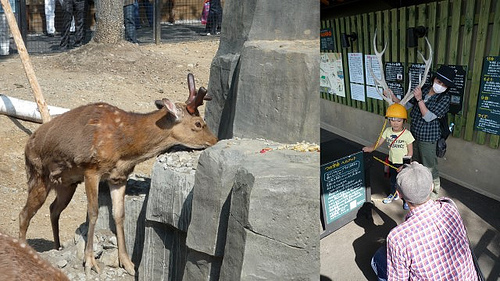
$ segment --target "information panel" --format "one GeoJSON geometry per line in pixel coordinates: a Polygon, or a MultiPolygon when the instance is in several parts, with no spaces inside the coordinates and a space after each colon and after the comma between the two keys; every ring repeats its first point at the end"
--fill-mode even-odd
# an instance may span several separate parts
{"type": "MultiPolygon", "coordinates": [[[[409,68],[409,78],[411,81],[411,90],[413,91],[414,88],[419,84],[421,80],[419,79],[424,79],[423,75],[425,71],[425,64],[411,64],[409,68]]],[[[430,85],[431,81],[430,82],[431,72],[429,71],[425,80],[424,87],[428,85],[430,85]]]]}
{"type": "Polygon", "coordinates": [[[339,228],[348,221],[333,226],[330,224],[335,224],[352,211],[366,202],[366,195],[365,172],[364,168],[363,151],[359,152],[325,164],[321,166],[321,197],[323,218],[327,229],[331,232],[339,228]]]}
{"type": "Polygon", "coordinates": [[[399,62],[387,62],[385,66],[386,81],[389,87],[398,98],[402,99],[404,92],[403,86],[404,82],[404,67],[403,63],[399,62]]]}
{"type": "Polygon", "coordinates": [[[327,28],[325,29],[321,29],[320,34],[320,44],[321,52],[334,51],[335,45],[334,37],[333,36],[333,32],[331,28],[327,28]]]}
{"type": "Polygon", "coordinates": [[[450,96],[450,104],[449,113],[456,114],[462,111],[463,98],[466,80],[467,75],[466,66],[456,65],[447,65],[456,71],[456,75],[453,81],[456,87],[451,87],[448,92],[450,96]]]}
{"type": "Polygon", "coordinates": [[[500,135],[500,56],[489,56],[484,59],[481,78],[480,91],[478,98],[475,123],[475,129],[491,134],[500,135]]]}

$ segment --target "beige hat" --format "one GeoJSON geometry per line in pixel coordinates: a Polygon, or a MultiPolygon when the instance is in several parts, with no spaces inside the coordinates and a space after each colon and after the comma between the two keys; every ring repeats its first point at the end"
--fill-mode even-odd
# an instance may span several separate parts
{"type": "Polygon", "coordinates": [[[398,173],[397,178],[397,189],[402,195],[405,200],[416,205],[424,203],[427,201],[432,190],[433,181],[430,169],[415,161],[410,164],[405,165],[405,167],[398,173]]]}

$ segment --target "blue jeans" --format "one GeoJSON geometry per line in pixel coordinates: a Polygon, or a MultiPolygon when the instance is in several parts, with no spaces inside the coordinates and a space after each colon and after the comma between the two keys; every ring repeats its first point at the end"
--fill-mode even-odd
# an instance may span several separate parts
{"type": "MultiPolygon", "coordinates": [[[[396,190],[396,178],[398,173],[399,172],[391,167],[389,170],[390,180],[390,194],[395,194],[396,190]]],[[[391,162],[390,163],[390,164],[397,168],[401,167],[404,164],[395,164],[391,162]]]]}
{"type": "Polygon", "coordinates": [[[378,249],[372,258],[371,263],[372,268],[377,276],[378,280],[381,281],[386,281],[387,279],[387,249],[385,245],[378,249]]]}
{"type": "Polygon", "coordinates": [[[124,15],[125,35],[125,39],[130,42],[135,43],[137,43],[136,26],[135,27],[134,8],[135,10],[134,3],[130,5],[124,6],[124,15]]]}

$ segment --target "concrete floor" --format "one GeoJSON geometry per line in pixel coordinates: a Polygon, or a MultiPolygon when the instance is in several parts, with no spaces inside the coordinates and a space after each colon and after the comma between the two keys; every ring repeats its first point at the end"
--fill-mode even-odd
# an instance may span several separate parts
{"type": "MultiPolygon", "coordinates": [[[[406,211],[402,209],[402,201],[399,200],[387,205],[381,202],[388,190],[388,179],[383,176],[383,165],[376,161],[366,161],[365,165],[368,169],[368,180],[367,187],[371,187],[371,200],[373,204],[365,204],[356,214],[355,218],[344,226],[320,240],[321,280],[377,280],[370,266],[371,257],[382,243],[391,229],[403,221],[406,211]]],[[[446,180],[441,179],[442,188],[439,196],[445,196],[453,199],[457,205],[468,230],[468,235],[486,280],[500,280],[500,202],[489,198],[446,180]]],[[[356,151],[360,151],[362,146],[326,131],[321,130],[322,164],[338,159],[338,155],[346,156],[356,151]]],[[[376,152],[373,154],[381,159],[385,156],[381,153],[376,152]]]]}

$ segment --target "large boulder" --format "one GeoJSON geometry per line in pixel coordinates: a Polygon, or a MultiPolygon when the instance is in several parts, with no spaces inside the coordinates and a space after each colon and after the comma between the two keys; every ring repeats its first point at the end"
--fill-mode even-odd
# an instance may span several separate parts
{"type": "Polygon", "coordinates": [[[208,126],[222,139],[237,137],[254,138],[265,138],[284,143],[304,141],[319,143],[319,115],[317,111],[320,96],[316,94],[319,84],[318,76],[319,62],[319,7],[316,1],[311,0],[301,1],[265,1],[261,0],[239,1],[227,0],[224,7],[223,31],[218,52],[212,62],[208,90],[213,99],[206,107],[206,118],[208,126]],[[288,16],[278,16],[284,13],[288,16]]]}
{"type": "Polygon", "coordinates": [[[186,234],[190,221],[191,214],[192,192],[197,164],[201,151],[195,151],[189,152],[181,151],[160,155],[153,166],[150,191],[148,195],[145,226],[145,234],[143,255],[139,270],[139,280],[182,280],[187,259],[186,234]]]}
{"type": "Polygon", "coordinates": [[[319,209],[317,188],[319,187],[319,152],[297,152],[277,143],[262,140],[232,139],[220,142],[203,153],[200,158],[193,191],[192,215],[186,241],[189,250],[184,277],[196,275],[197,280],[218,280],[220,274],[220,280],[250,280],[261,277],[268,280],[276,280],[285,277],[298,277],[309,280],[319,279],[319,209]]]}

